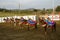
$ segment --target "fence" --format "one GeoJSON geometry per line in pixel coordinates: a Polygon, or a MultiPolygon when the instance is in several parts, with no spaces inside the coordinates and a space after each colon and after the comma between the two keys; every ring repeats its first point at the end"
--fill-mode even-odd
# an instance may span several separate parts
{"type": "MultiPolygon", "coordinates": [[[[27,20],[30,18],[33,20],[36,20],[36,15],[31,15],[27,16],[16,16],[8,17],[9,19],[13,17],[13,18],[17,18],[20,19],[22,17],[27,20]]],[[[58,15],[50,15],[48,16],[44,15],[40,15],[40,17],[44,17],[47,18],[48,17],[52,20],[60,20],[60,16],[58,15]]],[[[0,23],[2,22],[6,22],[3,20],[4,18],[7,19],[7,17],[0,17],[0,23]]]]}
{"type": "MultiPolygon", "coordinates": [[[[13,19],[17,18],[20,19],[22,17],[27,20],[30,18],[33,20],[36,20],[36,15],[31,15],[29,16],[16,16],[8,17],[10,19],[11,18],[15,18],[13,19]]],[[[7,19],[7,17],[1,17],[0,18],[0,23],[2,22],[6,22],[2,19],[7,19]]]]}

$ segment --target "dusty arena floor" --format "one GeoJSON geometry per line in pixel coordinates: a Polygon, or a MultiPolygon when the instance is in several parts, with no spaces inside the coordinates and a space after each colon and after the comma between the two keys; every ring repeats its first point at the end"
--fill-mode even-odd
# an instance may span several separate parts
{"type": "Polygon", "coordinates": [[[15,28],[12,24],[6,23],[0,23],[0,40],[60,40],[60,22],[57,22],[57,25],[56,30],[57,28],[56,32],[52,32],[50,28],[49,30],[48,28],[47,33],[45,36],[44,30],[45,29],[39,26],[38,25],[38,29],[37,30],[31,27],[30,31],[27,30],[27,26],[26,26],[22,29],[21,30],[19,26],[15,26],[15,28]]]}

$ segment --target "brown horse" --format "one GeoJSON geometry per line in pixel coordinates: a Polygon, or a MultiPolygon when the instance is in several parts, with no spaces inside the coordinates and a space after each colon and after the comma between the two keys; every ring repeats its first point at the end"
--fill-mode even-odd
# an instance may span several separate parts
{"type": "Polygon", "coordinates": [[[35,27],[36,30],[37,28],[37,22],[31,19],[27,20],[29,25],[27,26],[31,27],[35,27]]]}
{"type": "Polygon", "coordinates": [[[39,17],[39,23],[42,23],[42,25],[44,28],[45,30],[45,34],[48,28],[51,28],[53,32],[54,29],[56,32],[56,22],[54,20],[54,24],[52,26],[48,26],[48,24],[49,23],[45,22],[45,18],[40,19],[39,17]]]}
{"type": "Polygon", "coordinates": [[[4,19],[5,23],[10,23],[11,21],[7,16],[7,19],[4,18],[3,21],[4,19]]]}
{"type": "Polygon", "coordinates": [[[34,26],[36,30],[36,26],[37,26],[35,22],[35,24],[31,24],[27,21],[29,20],[23,19],[22,22],[20,18],[20,23],[19,24],[21,28],[25,26],[23,25],[27,25],[28,26],[28,30],[30,30],[30,27],[33,26],[34,26]]]}

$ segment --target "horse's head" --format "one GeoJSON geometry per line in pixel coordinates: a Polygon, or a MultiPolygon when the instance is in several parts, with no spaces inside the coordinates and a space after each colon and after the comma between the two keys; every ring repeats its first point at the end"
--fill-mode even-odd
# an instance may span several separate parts
{"type": "Polygon", "coordinates": [[[7,19],[4,18],[3,20],[5,21],[7,19]]]}

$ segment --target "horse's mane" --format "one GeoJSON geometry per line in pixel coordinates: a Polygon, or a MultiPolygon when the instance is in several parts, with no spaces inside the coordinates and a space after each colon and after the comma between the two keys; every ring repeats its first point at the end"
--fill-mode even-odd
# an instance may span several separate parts
{"type": "Polygon", "coordinates": [[[43,25],[44,21],[44,20],[39,18],[39,23],[42,23],[43,25]]]}

